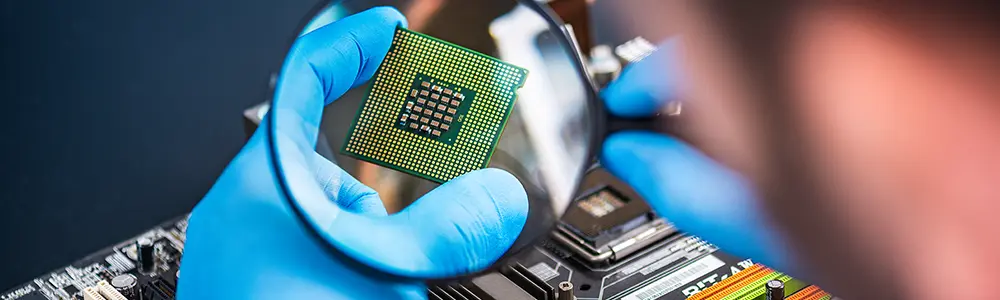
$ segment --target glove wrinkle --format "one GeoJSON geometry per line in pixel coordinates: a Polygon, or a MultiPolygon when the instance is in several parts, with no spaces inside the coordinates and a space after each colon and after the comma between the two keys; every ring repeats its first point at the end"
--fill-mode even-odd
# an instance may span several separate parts
{"type": "MultiPolygon", "coordinates": [[[[359,60],[358,64],[359,68],[358,70],[366,70],[368,64],[369,56],[365,51],[364,47],[359,43],[359,38],[356,32],[350,30],[349,34],[351,39],[354,43],[356,50],[359,55],[359,60]]],[[[364,76],[366,72],[358,72],[353,82],[364,82],[365,80],[360,77],[364,76]]]]}
{"type": "MultiPolygon", "coordinates": [[[[479,260],[475,249],[486,249],[477,243],[476,243],[474,238],[470,237],[462,227],[460,224],[452,224],[456,234],[460,239],[461,245],[451,245],[461,247],[462,259],[451,259],[453,264],[448,268],[457,273],[463,273],[468,272],[469,265],[470,266],[476,265],[479,260]]],[[[455,247],[448,247],[453,249],[455,247]]]]}
{"type": "Polygon", "coordinates": [[[326,82],[328,80],[323,80],[323,76],[320,72],[316,64],[311,61],[310,60],[307,64],[312,72],[316,81],[318,86],[322,87],[322,93],[325,105],[333,102],[335,97],[331,97],[330,90],[334,86],[335,78],[330,78],[328,85],[326,82]]]}

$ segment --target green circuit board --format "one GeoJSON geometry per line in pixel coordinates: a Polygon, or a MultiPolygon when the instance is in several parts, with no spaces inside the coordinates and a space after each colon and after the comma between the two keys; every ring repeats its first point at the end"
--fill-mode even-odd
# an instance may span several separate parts
{"type": "Polygon", "coordinates": [[[487,167],[516,101],[518,89],[522,87],[527,77],[527,70],[485,55],[430,36],[403,28],[397,28],[390,50],[374,76],[355,118],[342,149],[342,153],[366,161],[440,183],[444,182],[469,172],[487,167]]]}

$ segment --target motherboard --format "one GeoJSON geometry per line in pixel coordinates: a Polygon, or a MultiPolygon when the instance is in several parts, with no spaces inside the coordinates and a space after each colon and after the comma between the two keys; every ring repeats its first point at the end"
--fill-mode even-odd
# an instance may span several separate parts
{"type": "Polygon", "coordinates": [[[581,186],[579,196],[547,238],[497,264],[493,271],[469,279],[431,283],[428,293],[430,299],[457,300],[500,299],[595,300],[600,299],[623,300],[680,299],[755,299],[766,300],[789,299],[834,299],[830,295],[818,288],[756,263],[752,259],[733,256],[697,237],[679,231],[667,220],[657,215],[635,191],[600,167],[588,171],[581,186]]]}
{"type": "Polygon", "coordinates": [[[178,279],[180,275],[179,268],[180,259],[183,252],[187,226],[187,215],[162,223],[162,224],[137,236],[87,256],[67,266],[36,278],[0,294],[1,300],[66,300],[70,299],[101,300],[151,300],[174,299],[178,279]]]}
{"type": "MultiPolygon", "coordinates": [[[[751,259],[732,256],[700,238],[680,232],[668,221],[656,215],[636,193],[602,169],[596,167],[587,174],[578,198],[549,236],[499,262],[488,272],[460,280],[428,282],[429,299],[466,300],[486,299],[617,300],[683,299],[791,299],[798,300],[833,299],[830,295],[818,288],[756,263],[751,259]]],[[[164,223],[139,235],[85,257],[69,265],[38,277],[0,294],[0,300],[154,300],[175,299],[180,259],[184,249],[187,215],[164,223]]]]}

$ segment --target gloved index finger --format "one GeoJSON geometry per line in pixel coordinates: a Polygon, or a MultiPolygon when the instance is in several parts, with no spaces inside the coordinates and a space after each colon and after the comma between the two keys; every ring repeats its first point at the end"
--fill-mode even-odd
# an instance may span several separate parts
{"type": "Polygon", "coordinates": [[[262,128],[269,131],[269,138],[276,163],[275,176],[280,178],[287,196],[305,217],[306,221],[315,224],[327,224],[346,212],[359,211],[351,208],[355,200],[370,204],[375,195],[368,189],[362,189],[356,181],[334,165],[316,160],[315,148],[324,105],[339,97],[350,88],[362,84],[372,76],[390,48],[396,28],[405,24],[404,16],[394,9],[385,7],[371,9],[342,19],[317,29],[299,38],[290,50],[277,83],[275,97],[269,115],[262,124],[262,128]],[[346,209],[339,206],[346,205],[346,209]]]}
{"type": "Polygon", "coordinates": [[[272,113],[294,115],[283,119],[284,115],[278,115],[275,125],[279,131],[302,143],[303,148],[311,148],[315,146],[323,106],[332,102],[351,88],[362,84],[371,78],[386,55],[391,45],[397,26],[406,26],[406,20],[397,10],[387,7],[378,7],[345,18],[322,27],[300,37],[290,49],[277,83],[272,113]]]}
{"type": "Polygon", "coordinates": [[[608,138],[603,146],[601,160],[603,166],[634,188],[662,216],[682,230],[705,239],[733,254],[752,258],[779,269],[788,270],[794,268],[794,259],[788,251],[783,238],[765,214],[750,183],[740,175],[726,168],[680,140],[650,132],[631,131],[618,133],[608,138]]]}
{"type": "Polygon", "coordinates": [[[627,67],[619,78],[610,84],[601,94],[607,108],[612,114],[623,117],[646,117],[654,115],[664,104],[677,98],[680,76],[678,61],[677,39],[671,39],[659,45],[657,50],[642,60],[627,67]]]}

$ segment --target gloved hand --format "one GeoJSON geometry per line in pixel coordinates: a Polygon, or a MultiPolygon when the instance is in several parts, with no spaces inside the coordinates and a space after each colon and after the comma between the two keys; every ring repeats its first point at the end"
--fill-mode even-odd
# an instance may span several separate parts
{"type": "MultiPolygon", "coordinates": [[[[698,236],[735,255],[746,257],[783,271],[794,268],[782,238],[772,227],[755,197],[752,187],[745,178],[713,160],[684,142],[675,138],[652,132],[629,131],[616,133],[604,142],[601,158],[604,167],[636,189],[659,214],[675,224],[679,229],[698,236]]],[[[677,60],[678,46],[676,40],[661,44],[658,50],[643,60],[630,66],[602,94],[611,113],[623,117],[641,117],[653,115],[667,101],[678,99],[681,75],[677,60]]]]}
{"type": "Polygon", "coordinates": [[[179,299],[380,299],[425,297],[425,288],[420,280],[405,278],[454,276],[486,267],[503,254],[519,234],[527,215],[527,198],[522,186],[512,175],[494,168],[472,172],[442,185],[397,214],[387,216],[378,195],[329,161],[316,154],[314,150],[323,105],[334,100],[350,88],[360,85],[371,77],[388,51],[396,25],[406,26],[401,14],[392,8],[377,8],[348,17],[302,36],[291,49],[279,82],[272,114],[279,113],[276,124],[265,122],[227,168],[213,187],[191,214],[179,285],[179,299]],[[318,231],[333,242],[344,255],[332,255],[324,250],[324,241],[310,235],[285,201],[270,160],[269,137],[265,131],[277,125],[278,156],[284,177],[295,180],[296,198],[322,218],[318,231]],[[406,276],[389,276],[382,271],[406,276]]]}

